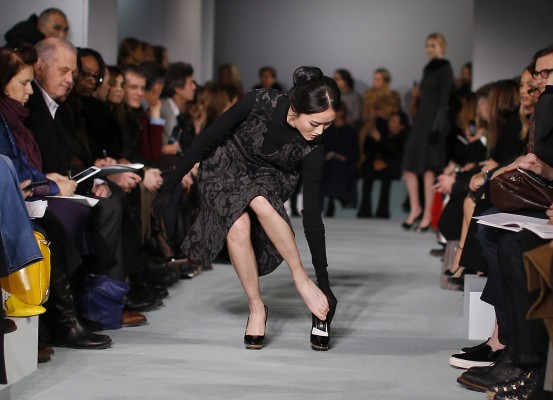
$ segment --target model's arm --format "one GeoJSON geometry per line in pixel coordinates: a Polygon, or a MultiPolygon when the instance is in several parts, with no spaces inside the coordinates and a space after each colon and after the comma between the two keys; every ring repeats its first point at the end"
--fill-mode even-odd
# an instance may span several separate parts
{"type": "Polygon", "coordinates": [[[303,218],[303,225],[305,234],[312,257],[312,262],[314,267],[318,285],[319,287],[327,297],[330,307],[330,311],[327,317],[329,321],[332,320],[337,301],[330,288],[329,278],[327,270],[328,264],[326,254],[325,231],[321,215],[321,208],[320,187],[323,170],[324,151],[322,146],[320,146],[305,157],[302,161],[303,185],[303,197],[304,207],[302,212],[303,218]]]}
{"type": "Polygon", "coordinates": [[[204,131],[193,140],[191,146],[184,151],[182,158],[169,178],[167,183],[162,188],[163,192],[173,193],[176,186],[180,183],[182,179],[193,167],[196,163],[201,161],[207,157],[219,144],[223,140],[229,137],[240,123],[245,120],[252,110],[255,100],[255,92],[250,92],[214,122],[204,131]]]}

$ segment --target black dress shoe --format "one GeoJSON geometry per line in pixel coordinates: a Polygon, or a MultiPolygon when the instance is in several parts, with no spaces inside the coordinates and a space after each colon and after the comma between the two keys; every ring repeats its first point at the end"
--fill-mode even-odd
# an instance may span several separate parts
{"type": "Polygon", "coordinates": [[[310,336],[311,349],[318,351],[326,351],[329,349],[330,335],[330,322],[321,320],[312,314],[312,328],[310,336]]]}
{"type": "Polygon", "coordinates": [[[109,336],[96,334],[89,331],[77,320],[75,326],[69,327],[59,327],[54,334],[53,346],[57,346],[78,349],[104,349],[112,345],[112,341],[109,336]]]}
{"type": "MultiPolygon", "coordinates": [[[[245,334],[244,336],[244,340],[245,348],[248,349],[259,350],[263,348],[265,344],[265,335],[249,335],[245,334]]],[[[268,307],[264,306],[266,318],[265,319],[265,328],[268,316],[268,307]]],[[[248,326],[249,320],[249,316],[247,324],[248,326]]],[[[247,326],[246,327],[247,330],[247,326]]]]}
{"type": "Polygon", "coordinates": [[[505,350],[492,367],[474,367],[463,373],[457,380],[458,383],[469,389],[481,392],[485,392],[487,388],[497,383],[506,382],[515,378],[523,372],[513,361],[510,355],[505,350]]]}
{"type": "MultiPolygon", "coordinates": [[[[438,257],[443,257],[445,254],[445,249],[446,248],[443,247],[439,248],[431,249],[429,253],[431,256],[438,257]]],[[[449,269],[445,271],[448,272],[449,270],[449,269]]],[[[446,274],[447,276],[447,273],[446,274]]]]}
{"type": "Polygon", "coordinates": [[[475,346],[470,347],[466,347],[462,348],[460,352],[462,353],[466,353],[474,351],[479,349],[488,345],[488,342],[490,338],[489,337],[486,341],[479,344],[475,346]]]}
{"type": "Polygon", "coordinates": [[[540,371],[533,369],[531,370],[525,371],[520,375],[513,379],[507,382],[499,383],[493,385],[488,388],[486,392],[488,399],[495,399],[499,398],[504,399],[514,399],[518,398],[515,394],[526,394],[526,397],[523,396],[519,398],[526,399],[532,398],[534,397],[529,397],[529,392],[534,389],[539,384],[543,384],[543,380],[544,374],[540,371]]]}
{"type": "Polygon", "coordinates": [[[138,282],[136,283],[131,283],[129,291],[125,297],[125,302],[124,309],[131,311],[140,311],[138,312],[148,311],[158,305],[161,300],[155,300],[151,291],[147,289],[147,285],[143,282],[138,282]]]}

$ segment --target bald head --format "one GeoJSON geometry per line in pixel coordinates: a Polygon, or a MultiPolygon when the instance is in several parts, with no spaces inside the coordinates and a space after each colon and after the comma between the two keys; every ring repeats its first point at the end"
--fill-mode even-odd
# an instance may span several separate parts
{"type": "Polygon", "coordinates": [[[69,29],[67,18],[65,14],[60,10],[56,8],[50,8],[43,11],[40,15],[37,24],[37,29],[47,38],[54,37],[64,39],[67,37],[69,29]]]}
{"type": "Polygon", "coordinates": [[[62,39],[54,38],[47,38],[37,43],[35,47],[37,51],[38,60],[34,67],[35,71],[35,79],[51,98],[57,101],[63,101],[67,96],[73,87],[74,81],[77,75],[77,52],[75,47],[70,43],[62,39]]]}

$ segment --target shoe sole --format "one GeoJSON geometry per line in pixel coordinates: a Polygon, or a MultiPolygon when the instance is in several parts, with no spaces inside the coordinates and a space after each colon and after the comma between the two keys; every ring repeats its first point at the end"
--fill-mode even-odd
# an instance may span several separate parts
{"type": "Polygon", "coordinates": [[[471,382],[465,380],[461,377],[460,376],[457,380],[458,383],[463,386],[471,390],[480,392],[484,393],[486,392],[488,388],[484,386],[477,385],[471,382]]]}
{"type": "Polygon", "coordinates": [[[311,344],[311,346],[312,350],[319,351],[328,351],[329,347],[330,346],[322,346],[311,344]]]}
{"type": "Polygon", "coordinates": [[[245,347],[245,349],[252,350],[260,350],[264,348],[265,347],[262,343],[262,345],[250,345],[246,344],[245,347]]]}
{"type": "Polygon", "coordinates": [[[129,324],[122,324],[121,326],[126,328],[129,327],[136,327],[146,325],[148,324],[148,321],[144,321],[144,322],[129,324]]]}
{"type": "Polygon", "coordinates": [[[109,343],[97,346],[78,346],[62,344],[54,344],[55,347],[62,347],[74,349],[91,350],[100,350],[110,348],[113,343],[111,340],[109,343]]]}
{"type": "Polygon", "coordinates": [[[454,357],[450,357],[449,362],[450,365],[457,368],[464,369],[469,369],[473,367],[484,367],[491,366],[495,363],[489,361],[483,362],[464,360],[454,357]]]}

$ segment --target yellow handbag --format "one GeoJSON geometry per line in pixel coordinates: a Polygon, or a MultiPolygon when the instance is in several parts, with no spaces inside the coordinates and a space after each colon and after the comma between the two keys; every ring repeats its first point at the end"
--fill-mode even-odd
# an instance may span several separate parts
{"type": "Polygon", "coordinates": [[[23,303],[32,306],[39,306],[47,300],[49,292],[50,276],[50,254],[49,243],[40,232],[35,231],[34,235],[43,257],[43,259],[20,270],[10,274],[8,277],[0,278],[0,284],[3,289],[11,294],[23,303]]]}

